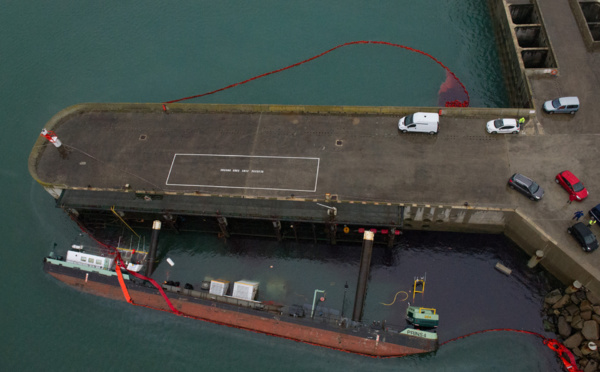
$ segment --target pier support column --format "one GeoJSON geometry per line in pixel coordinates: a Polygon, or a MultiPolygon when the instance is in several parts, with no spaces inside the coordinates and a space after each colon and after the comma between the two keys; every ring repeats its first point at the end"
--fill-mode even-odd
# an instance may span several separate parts
{"type": "Polygon", "coordinates": [[[278,242],[279,242],[282,240],[281,229],[281,224],[279,220],[273,220],[272,222],[276,237],[278,242]]]}
{"type": "Polygon", "coordinates": [[[337,208],[333,207],[328,207],[328,211],[327,211],[329,218],[329,222],[327,223],[329,239],[331,245],[336,245],[337,243],[337,224],[335,221],[337,214],[337,208]]]}
{"type": "Polygon", "coordinates": [[[369,274],[372,255],[374,233],[370,231],[365,231],[364,233],[362,253],[357,286],[352,321],[359,322],[361,321],[369,274]]]}
{"type": "Polygon", "coordinates": [[[218,216],[217,219],[221,232],[222,236],[226,238],[229,238],[230,234],[228,233],[227,226],[228,225],[227,221],[225,217],[218,216]]]}
{"type": "Polygon", "coordinates": [[[337,237],[337,225],[336,223],[332,221],[327,224],[327,229],[329,237],[330,243],[332,245],[336,245],[337,241],[336,239],[337,237]]]}
{"type": "Polygon", "coordinates": [[[297,227],[298,222],[292,222],[291,226],[290,226],[292,229],[294,233],[295,241],[298,242],[297,227]]]}
{"type": "Polygon", "coordinates": [[[392,249],[395,241],[395,235],[396,229],[391,227],[388,233],[388,238],[387,247],[392,249]]]}
{"type": "Polygon", "coordinates": [[[151,276],[154,269],[154,263],[156,259],[156,252],[157,250],[159,233],[161,228],[161,223],[158,219],[153,222],[151,240],[148,262],[146,268],[146,276],[149,277],[151,276]]]}

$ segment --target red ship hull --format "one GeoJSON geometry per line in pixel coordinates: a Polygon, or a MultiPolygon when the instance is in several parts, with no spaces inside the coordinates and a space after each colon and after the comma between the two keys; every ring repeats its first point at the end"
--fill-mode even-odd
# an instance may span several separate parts
{"type": "MultiPolygon", "coordinates": [[[[169,293],[168,297],[172,304],[184,316],[247,330],[347,352],[376,357],[400,357],[415,354],[432,352],[437,349],[437,340],[427,340],[405,335],[391,334],[382,330],[363,337],[353,335],[351,330],[341,328],[335,329],[318,324],[311,326],[300,324],[298,319],[265,311],[228,309],[225,305],[194,299],[184,295],[169,293]]],[[[57,279],[81,291],[111,299],[125,301],[125,298],[116,278],[45,262],[44,270],[57,279]]],[[[162,311],[171,312],[163,297],[156,290],[128,281],[127,288],[134,304],[162,311]]]]}

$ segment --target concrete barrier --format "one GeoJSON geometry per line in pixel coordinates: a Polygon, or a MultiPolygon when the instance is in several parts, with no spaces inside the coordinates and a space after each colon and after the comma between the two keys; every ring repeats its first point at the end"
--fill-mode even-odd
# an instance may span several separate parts
{"type": "Polygon", "coordinates": [[[577,258],[580,253],[575,244],[563,247],[538,225],[519,210],[462,206],[436,206],[412,204],[404,206],[404,227],[408,230],[422,230],[477,233],[501,233],[520,247],[525,252],[530,255],[535,255],[538,250],[543,252],[544,259],[539,262],[544,268],[565,284],[571,283],[576,280],[582,283],[587,289],[596,294],[600,294],[599,270],[585,261],[577,258]]]}

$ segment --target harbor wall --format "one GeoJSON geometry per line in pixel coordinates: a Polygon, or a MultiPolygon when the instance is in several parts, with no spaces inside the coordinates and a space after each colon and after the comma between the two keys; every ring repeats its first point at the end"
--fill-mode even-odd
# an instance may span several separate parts
{"type": "Polygon", "coordinates": [[[570,5],[587,49],[591,52],[595,52],[600,51],[600,0],[569,0],[569,5],[570,5]]]}
{"type": "MultiPolygon", "coordinates": [[[[375,243],[391,246],[395,244],[394,229],[409,230],[496,234],[503,234],[532,257],[539,249],[545,253],[540,264],[566,285],[577,280],[594,293],[600,293],[599,271],[580,257],[583,253],[573,239],[564,230],[564,241],[558,241],[550,236],[545,229],[519,209],[465,205],[440,205],[413,203],[380,203],[314,199],[289,201],[248,199],[235,199],[248,203],[268,202],[270,207],[257,214],[256,208],[252,208],[253,214],[237,214],[224,210],[226,203],[220,204],[221,196],[214,201],[221,206],[221,214],[211,214],[206,208],[203,212],[177,213],[186,220],[183,228],[214,233],[248,236],[260,236],[264,238],[281,240],[286,239],[324,241],[334,244],[345,241],[359,242],[362,235],[360,228],[375,231],[375,243]],[[315,201],[323,202],[335,207],[344,216],[344,220],[326,213],[307,215],[300,213],[308,206],[312,207],[315,201]]],[[[164,211],[158,210],[135,211],[135,208],[126,208],[117,202],[117,209],[132,226],[143,228],[135,223],[141,216],[147,221],[166,218],[164,211]]],[[[85,225],[93,223],[94,219],[112,219],[112,214],[103,208],[93,210],[79,205],[78,212],[86,216],[85,225]]],[[[62,207],[72,213],[72,206],[62,207]]],[[[209,198],[195,196],[198,201],[209,198]]],[[[245,209],[248,205],[242,203],[241,208],[245,209]]]]}
{"type": "Polygon", "coordinates": [[[442,206],[420,205],[415,204],[405,206],[404,223],[404,230],[422,230],[455,232],[503,234],[520,247],[523,251],[532,256],[539,250],[544,251],[544,257],[539,264],[565,284],[570,284],[575,280],[579,281],[589,290],[596,294],[600,293],[600,283],[596,272],[599,270],[577,255],[584,254],[574,240],[571,242],[565,229],[566,244],[556,241],[540,226],[519,209],[488,208],[464,206],[442,206]]]}
{"type": "MultiPolygon", "coordinates": [[[[589,290],[597,294],[600,293],[600,283],[597,278],[591,273],[597,270],[586,263],[588,262],[576,257],[577,253],[584,254],[578,244],[573,240],[571,247],[561,248],[556,240],[551,237],[538,225],[528,217],[518,210],[507,216],[507,222],[505,227],[504,234],[506,236],[518,245],[527,253],[533,256],[538,249],[544,252],[544,258],[539,262],[542,266],[565,284],[570,284],[575,280],[579,281],[589,290]]],[[[566,228],[564,234],[567,235],[566,228]]]]}
{"type": "Polygon", "coordinates": [[[505,79],[505,84],[509,94],[510,106],[534,108],[532,89],[528,78],[532,76],[552,78],[560,74],[560,68],[556,59],[552,44],[547,34],[544,22],[536,0],[488,0],[494,31],[496,35],[498,52],[505,79]]]}
{"type": "Polygon", "coordinates": [[[492,15],[494,30],[496,36],[497,42],[498,55],[503,69],[503,74],[505,82],[509,95],[509,102],[512,107],[533,107],[533,103],[531,90],[524,72],[524,67],[522,62],[518,55],[516,41],[512,33],[510,22],[507,16],[505,1],[489,0],[488,3],[492,15]]]}

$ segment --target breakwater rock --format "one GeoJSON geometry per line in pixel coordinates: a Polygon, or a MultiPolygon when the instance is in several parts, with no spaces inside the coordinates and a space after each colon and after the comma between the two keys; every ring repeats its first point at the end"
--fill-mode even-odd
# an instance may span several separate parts
{"type": "Polygon", "coordinates": [[[559,341],[566,347],[570,349],[576,357],[578,366],[586,372],[599,371],[600,355],[598,348],[600,344],[600,297],[586,290],[576,281],[573,285],[563,290],[555,289],[546,295],[544,301],[544,310],[546,315],[545,326],[546,331],[555,332],[559,341]]]}

